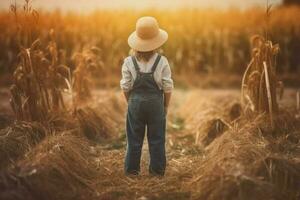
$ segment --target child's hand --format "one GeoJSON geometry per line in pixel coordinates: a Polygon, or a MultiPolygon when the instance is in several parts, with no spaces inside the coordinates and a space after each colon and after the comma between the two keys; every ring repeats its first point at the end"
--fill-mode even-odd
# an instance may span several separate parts
{"type": "Polygon", "coordinates": [[[169,114],[168,113],[168,106],[165,106],[164,109],[165,115],[169,114]]]}

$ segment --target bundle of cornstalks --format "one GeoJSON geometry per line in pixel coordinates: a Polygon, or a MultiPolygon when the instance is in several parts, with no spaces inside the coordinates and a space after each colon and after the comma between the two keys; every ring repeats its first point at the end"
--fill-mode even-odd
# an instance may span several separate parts
{"type": "Polygon", "coordinates": [[[62,94],[62,90],[66,87],[66,81],[70,76],[70,72],[69,68],[63,65],[59,64],[58,52],[56,44],[54,40],[54,33],[52,29],[50,35],[51,39],[46,50],[40,47],[41,45],[40,40],[36,40],[31,46],[30,48],[21,48],[20,56],[20,62],[13,75],[13,84],[11,87],[11,98],[10,102],[17,119],[29,121],[44,121],[50,113],[65,107],[62,94]]]}
{"type": "Polygon", "coordinates": [[[73,73],[74,80],[73,85],[75,95],[74,100],[76,104],[81,103],[90,98],[91,98],[92,77],[92,73],[97,69],[102,66],[102,60],[101,62],[99,55],[100,51],[97,47],[93,47],[89,49],[85,49],[80,53],[75,53],[73,58],[76,64],[76,67],[73,73]]]}
{"type": "Polygon", "coordinates": [[[10,89],[11,95],[10,104],[18,120],[33,121],[45,121],[49,115],[51,113],[65,107],[62,94],[62,90],[68,85],[67,83],[70,76],[70,69],[61,63],[65,62],[64,52],[58,50],[53,29],[50,30],[47,40],[48,44],[43,44],[41,41],[37,30],[38,18],[39,14],[32,7],[30,0],[26,0],[23,9],[19,10],[16,4],[11,6],[11,11],[13,12],[15,19],[17,41],[20,51],[18,56],[19,62],[13,74],[13,84],[10,89]]]}
{"type": "Polygon", "coordinates": [[[273,114],[278,111],[278,106],[276,94],[278,90],[280,99],[283,94],[283,83],[277,80],[276,71],[276,57],[279,52],[279,45],[277,44],[275,45],[270,41],[260,36],[256,35],[251,39],[252,51],[252,58],[245,72],[242,80],[241,95],[241,102],[245,112],[249,111],[261,113],[268,112],[270,115],[272,127],[273,125],[273,114]]]}

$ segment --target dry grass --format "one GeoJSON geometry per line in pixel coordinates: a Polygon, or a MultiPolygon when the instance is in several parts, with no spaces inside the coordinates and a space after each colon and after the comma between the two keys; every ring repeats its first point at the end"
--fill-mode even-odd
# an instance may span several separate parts
{"type": "Polygon", "coordinates": [[[68,114],[64,115],[58,114],[49,116],[46,129],[39,122],[21,122],[2,130],[1,140],[1,162],[3,170],[0,178],[0,184],[3,189],[1,193],[1,199],[22,199],[22,195],[26,195],[30,199],[83,199],[97,197],[96,186],[102,172],[96,171],[98,162],[92,160],[95,156],[94,147],[88,142],[84,136],[86,136],[94,142],[110,138],[114,138],[118,137],[121,123],[117,123],[123,121],[124,111],[124,101],[119,100],[122,96],[109,92],[100,95],[98,104],[92,103],[93,108],[89,108],[88,104],[82,108],[79,108],[75,113],[77,120],[68,114]],[[95,137],[90,137],[89,133],[93,133],[95,137]],[[46,136],[46,131],[52,132],[46,136]],[[10,162],[14,165],[9,166],[10,162]],[[73,130],[72,132],[65,130],[73,130]]]}
{"type": "MultiPolygon", "coordinates": [[[[89,144],[85,139],[70,133],[61,133],[61,134],[48,137],[30,152],[26,155],[25,159],[18,162],[16,168],[13,170],[19,183],[19,187],[24,186],[29,193],[36,199],[85,199],[92,194],[87,191],[93,192],[93,185],[97,174],[94,165],[88,160],[89,154],[89,144]],[[83,189],[88,188],[88,190],[83,189]]],[[[6,192],[7,199],[19,191],[16,191],[10,194],[6,192]]]]}
{"type": "Polygon", "coordinates": [[[88,138],[95,141],[101,141],[101,139],[106,139],[112,136],[117,132],[113,130],[115,129],[114,128],[110,122],[110,119],[105,115],[99,115],[92,109],[88,107],[83,109],[78,109],[76,112],[76,116],[79,122],[81,130],[86,136],[88,138]]]}
{"type": "Polygon", "coordinates": [[[190,132],[194,134],[196,138],[195,139],[195,144],[201,144],[205,146],[209,143],[211,139],[214,139],[226,130],[232,126],[231,122],[240,116],[240,106],[238,102],[238,93],[234,94],[229,92],[220,90],[215,92],[214,94],[210,94],[208,98],[204,98],[208,94],[204,91],[195,91],[190,93],[183,105],[179,111],[179,116],[184,119],[187,124],[185,128],[190,132]],[[220,93],[224,93],[221,96],[220,93]]]}
{"type": "Polygon", "coordinates": [[[299,147],[298,142],[300,138],[299,132],[295,129],[295,125],[299,128],[299,121],[295,121],[289,114],[284,119],[280,118],[276,119],[277,124],[287,120],[294,121],[295,124],[290,123],[288,127],[278,126],[277,135],[271,136],[272,130],[270,126],[265,124],[267,117],[262,115],[251,120],[247,119],[243,119],[236,128],[227,131],[208,146],[207,150],[206,157],[198,168],[194,172],[194,176],[189,186],[193,187],[193,191],[198,191],[193,195],[195,199],[286,199],[297,199],[300,195],[297,188],[299,184],[300,168],[300,161],[294,158],[299,156],[299,147]],[[284,139],[289,135],[290,139],[293,135],[294,140],[284,139]],[[281,140],[280,144],[273,143],[281,140]]]}
{"type": "Polygon", "coordinates": [[[122,125],[124,125],[126,104],[121,94],[117,94],[113,92],[103,92],[105,93],[95,94],[94,95],[93,101],[87,102],[75,111],[75,116],[80,126],[82,132],[90,139],[94,141],[100,141],[104,139],[110,139],[119,137],[120,133],[123,129],[122,125]],[[98,101],[95,103],[96,99],[98,101]]]}
{"type": "MultiPolygon", "coordinates": [[[[24,159],[17,161],[17,167],[12,171],[3,173],[0,182],[7,192],[1,194],[8,196],[27,193],[38,199],[74,199],[136,199],[140,198],[155,199],[250,199],[277,199],[281,198],[290,199],[296,199],[298,194],[296,190],[299,178],[299,159],[300,154],[299,141],[299,121],[289,114],[283,114],[275,119],[278,126],[274,133],[266,121],[268,117],[261,115],[256,118],[243,116],[231,121],[230,111],[235,102],[231,99],[238,99],[239,93],[230,91],[216,91],[212,92],[197,90],[193,92],[176,92],[170,116],[173,121],[169,123],[169,132],[167,136],[167,149],[168,165],[166,175],[163,179],[149,176],[147,172],[148,162],[148,155],[147,148],[143,150],[142,169],[142,175],[136,178],[125,176],[123,171],[125,143],[125,137],[115,138],[107,141],[101,139],[102,143],[92,146],[84,139],[82,131],[77,135],[63,132],[46,138],[37,146],[27,153],[24,159]],[[197,127],[200,141],[208,135],[208,131],[215,129],[204,128],[212,121],[205,120],[204,113],[212,119],[222,119],[230,126],[225,129],[216,137],[202,147],[194,144],[197,127]],[[173,129],[172,126],[176,123],[177,108],[182,118],[186,119],[181,129],[173,129]],[[72,191],[63,194],[62,191],[72,191]]],[[[105,116],[112,121],[124,121],[124,101],[120,101],[121,94],[110,96],[108,92],[101,91],[95,95],[100,101],[89,108],[97,115],[105,116]],[[116,119],[109,118],[109,113],[116,117],[116,119]]],[[[115,127],[122,128],[123,123],[113,123],[115,127]]],[[[93,120],[87,120],[96,124],[91,127],[99,125],[93,120]]],[[[88,108],[84,107],[83,111],[88,108]]]]}
{"type": "Polygon", "coordinates": [[[191,172],[192,176],[181,186],[181,190],[191,192],[191,199],[203,200],[228,199],[297,199],[300,195],[297,188],[299,184],[300,168],[299,162],[300,150],[299,145],[300,137],[299,133],[300,121],[296,119],[294,113],[288,113],[283,111],[274,118],[275,126],[273,130],[268,122],[269,118],[266,114],[255,116],[242,115],[231,122],[230,118],[230,114],[235,108],[233,99],[238,99],[238,93],[220,92],[221,91],[212,92],[197,90],[192,92],[180,109],[180,114],[181,118],[185,119],[185,125],[187,133],[193,135],[196,142],[203,150],[203,156],[194,161],[191,172]]]}
{"type": "Polygon", "coordinates": [[[27,188],[26,185],[22,185],[18,179],[18,176],[14,173],[1,171],[0,174],[0,189],[1,187],[0,199],[7,200],[24,200],[25,197],[28,200],[36,200],[36,199],[33,194],[30,193],[27,188]]]}
{"type": "Polygon", "coordinates": [[[8,167],[14,161],[21,158],[27,152],[33,147],[44,139],[48,133],[48,131],[45,127],[40,124],[36,122],[32,123],[22,122],[16,122],[16,123],[4,129],[0,129],[0,168],[3,169],[8,167]]]}

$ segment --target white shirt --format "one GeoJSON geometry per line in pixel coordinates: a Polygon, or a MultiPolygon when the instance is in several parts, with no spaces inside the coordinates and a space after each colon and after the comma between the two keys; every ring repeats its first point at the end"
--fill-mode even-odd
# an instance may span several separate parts
{"type": "MultiPolygon", "coordinates": [[[[153,75],[155,81],[160,89],[167,93],[171,92],[174,87],[173,85],[173,81],[171,77],[171,70],[167,59],[165,56],[161,56],[161,58],[153,75]]],[[[128,56],[130,57],[125,58],[122,67],[122,78],[120,82],[121,89],[126,92],[129,92],[132,88],[137,75],[134,65],[132,61],[131,56],[128,56]]],[[[141,62],[137,60],[140,70],[140,72],[145,73],[151,72],[151,69],[158,55],[156,52],[150,59],[148,62],[141,62]]]]}

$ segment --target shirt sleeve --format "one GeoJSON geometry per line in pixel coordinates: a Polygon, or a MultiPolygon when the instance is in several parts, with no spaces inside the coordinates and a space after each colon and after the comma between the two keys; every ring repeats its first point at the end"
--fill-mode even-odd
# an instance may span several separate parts
{"type": "Polygon", "coordinates": [[[122,78],[120,82],[120,86],[123,91],[125,92],[129,92],[132,88],[132,79],[133,81],[132,75],[127,65],[126,64],[126,60],[124,60],[122,67],[122,78]]]}
{"type": "Polygon", "coordinates": [[[165,60],[162,72],[162,88],[165,93],[169,93],[172,92],[172,91],[174,87],[173,81],[171,75],[171,71],[170,66],[167,59],[165,57],[165,60]]]}

